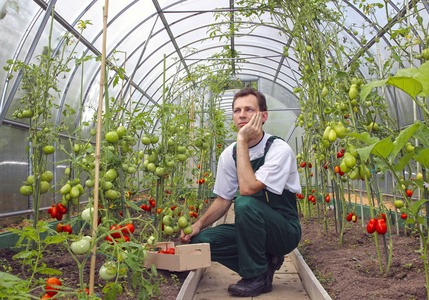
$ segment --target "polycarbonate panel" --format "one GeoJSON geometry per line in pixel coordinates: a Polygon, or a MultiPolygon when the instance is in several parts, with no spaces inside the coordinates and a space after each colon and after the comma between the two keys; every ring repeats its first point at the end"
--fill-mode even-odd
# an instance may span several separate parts
{"type": "Polygon", "coordinates": [[[8,126],[0,126],[0,174],[1,180],[0,199],[0,212],[4,213],[7,212],[28,209],[28,197],[24,196],[20,193],[20,188],[23,183],[27,179],[29,166],[28,159],[25,150],[28,146],[27,137],[27,132],[20,129],[13,128],[8,126]]]}

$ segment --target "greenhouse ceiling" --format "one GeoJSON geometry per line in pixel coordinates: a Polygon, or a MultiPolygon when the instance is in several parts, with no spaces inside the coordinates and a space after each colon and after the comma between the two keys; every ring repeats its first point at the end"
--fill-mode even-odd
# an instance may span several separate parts
{"type": "MultiPolygon", "coordinates": [[[[425,36],[412,26],[402,32],[403,24],[428,24],[429,6],[427,2],[412,1],[408,2],[390,1],[318,1],[308,2],[338,13],[336,21],[331,23],[318,18],[318,11],[303,17],[290,16],[285,23],[281,23],[272,12],[279,11],[281,6],[298,5],[294,1],[278,2],[278,7],[269,7],[257,14],[250,13],[263,4],[275,1],[191,0],[156,0],[86,1],[0,0],[0,22],[1,38],[0,57],[5,65],[7,60],[31,62],[46,51],[50,36],[55,55],[59,55],[62,44],[73,41],[63,38],[68,31],[79,43],[74,50],[78,55],[98,57],[102,54],[103,26],[103,7],[108,3],[107,49],[106,54],[111,66],[108,85],[109,95],[117,99],[124,97],[144,106],[162,102],[163,85],[172,86],[186,78],[192,78],[195,87],[205,77],[195,79],[197,70],[203,67],[216,72],[227,66],[230,70],[231,78],[243,81],[256,81],[263,92],[273,95],[283,103],[283,110],[299,111],[298,97],[292,91],[299,86],[303,67],[296,55],[296,44],[292,38],[297,22],[311,23],[320,30],[321,39],[327,43],[335,39],[343,47],[339,53],[337,48],[328,49],[325,54],[346,70],[362,57],[378,68],[382,68],[391,52],[400,47],[404,38],[420,40],[425,36]],[[121,67],[124,71],[124,80],[118,85],[113,82],[113,73],[121,67]],[[55,16],[51,31],[50,17],[53,10],[55,16]],[[414,13],[415,9],[419,11],[419,20],[414,13]]],[[[88,107],[96,107],[100,79],[100,61],[93,59],[85,62],[83,71],[80,65],[71,64],[69,72],[60,81],[58,120],[65,104],[75,108],[79,99],[88,107]]],[[[12,76],[10,72],[1,72],[0,122],[19,127],[21,123],[13,121],[14,99],[20,99],[20,76],[12,76]]],[[[367,65],[360,63],[358,72],[365,78],[375,76],[367,65]]],[[[231,97],[227,97],[220,107],[228,113],[231,97]]],[[[419,50],[411,48],[397,50],[411,55],[419,50]]],[[[397,60],[397,67],[410,67],[397,60]]],[[[310,43],[308,36],[302,36],[305,42],[310,43]]]]}

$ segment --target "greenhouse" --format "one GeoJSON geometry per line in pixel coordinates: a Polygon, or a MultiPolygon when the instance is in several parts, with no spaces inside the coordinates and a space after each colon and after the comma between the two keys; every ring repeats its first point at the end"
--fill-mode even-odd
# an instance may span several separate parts
{"type": "Polygon", "coordinates": [[[428,221],[429,163],[429,2],[423,1],[357,0],[353,1],[205,0],[86,0],[0,0],[0,57],[3,67],[0,73],[0,263],[0,299],[225,299],[232,296],[268,299],[429,299],[428,221]],[[197,278],[192,291],[184,291],[191,277],[197,278]],[[314,281],[321,294],[315,294],[307,281],[314,281]],[[301,258],[309,276],[295,262],[301,258]],[[289,257],[297,271],[289,271],[289,257]],[[215,289],[215,277],[223,282],[215,289]]]}

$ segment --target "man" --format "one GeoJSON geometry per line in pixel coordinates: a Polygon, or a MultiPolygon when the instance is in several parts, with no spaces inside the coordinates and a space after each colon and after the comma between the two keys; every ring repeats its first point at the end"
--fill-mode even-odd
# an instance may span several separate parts
{"type": "Polygon", "coordinates": [[[299,243],[301,236],[301,229],[298,217],[296,202],[296,194],[301,192],[295,154],[287,143],[264,132],[261,127],[268,117],[265,97],[253,88],[244,88],[235,94],[233,101],[233,121],[238,131],[237,142],[226,148],[219,158],[217,174],[214,191],[218,196],[202,217],[192,225],[194,231],[189,235],[181,234],[181,241],[195,243],[210,243],[212,259],[239,273],[242,278],[238,283],[229,285],[228,291],[233,295],[247,297],[254,296],[271,291],[274,272],[280,268],[284,260],[284,255],[291,252],[299,243]],[[237,190],[241,193],[234,202],[235,224],[224,224],[203,230],[224,215],[231,206],[237,190]]]}

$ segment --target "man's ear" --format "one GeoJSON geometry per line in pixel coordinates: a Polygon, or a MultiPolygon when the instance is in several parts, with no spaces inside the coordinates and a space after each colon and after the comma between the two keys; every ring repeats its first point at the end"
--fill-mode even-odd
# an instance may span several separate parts
{"type": "Polygon", "coordinates": [[[264,124],[268,118],[268,112],[267,111],[263,111],[262,114],[262,123],[264,124]]]}

